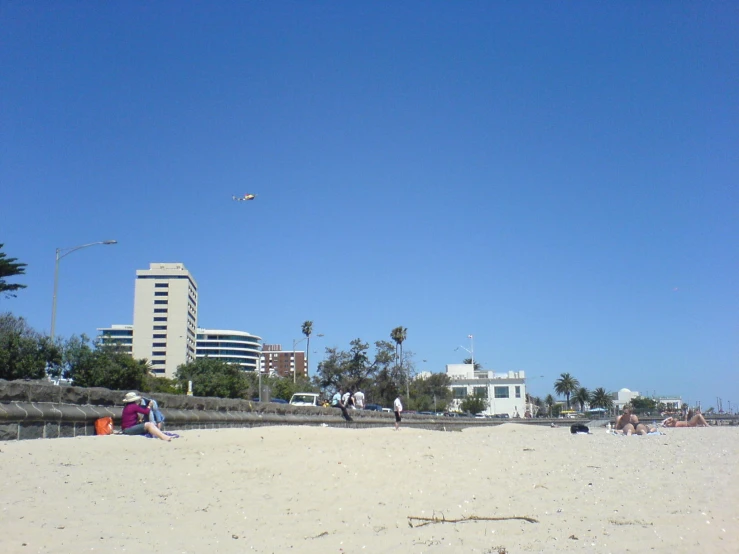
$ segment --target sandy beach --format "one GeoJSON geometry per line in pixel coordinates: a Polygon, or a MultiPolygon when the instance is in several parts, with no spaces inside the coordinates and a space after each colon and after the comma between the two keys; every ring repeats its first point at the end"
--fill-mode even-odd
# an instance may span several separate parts
{"type": "Polygon", "coordinates": [[[738,427],[669,429],[664,436],[618,437],[599,429],[588,435],[571,435],[566,425],[558,428],[506,425],[454,432],[383,428],[274,427],[187,431],[170,443],[138,437],[110,436],[0,443],[0,466],[2,477],[2,515],[0,519],[0,551],[5,553],[132,552],[140,553],[267,552],[343,553],[376,552],[455,552],[486,553],[553,552],[621,553],[625,552],[714,553],[739,551],[739,506],[737,481],[738,427]],[[532,518],[431,523],[416,518],[464,519],[469,518],[532,518]]]}

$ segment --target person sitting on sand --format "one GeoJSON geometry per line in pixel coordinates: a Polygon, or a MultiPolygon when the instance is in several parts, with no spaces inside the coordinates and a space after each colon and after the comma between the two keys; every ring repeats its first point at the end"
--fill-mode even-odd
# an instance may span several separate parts
{"type": "Polygon", "coordinates": [[[708,424],[704,417],[700,413],[696,413],[690,420],[686,421],[679,420],[672,417],[668,417],[662,422],[662,426],[667,427],[707,427],[708,424]]]}
{"type": "Polygon", "coordinates": [[[646,434],[646,427],[640,424],[637,416],[631,413],[631,409],[629,405],[624,406],[622,415],[617,418],[615,424],[614,429],[617,431],[622,431],[624,435],[631,436],[634,432],[645,431],[638,434],[646,434]],[[642,429],[637,429],[641,425],[642,429]]]}
{"type": "Polygon", "coordinates": [[[155,437],[168,442],[171,441],[171,437],[167,436],[158,428],[156,424],[149,421],[142,423],[138,423],[138,413],[148,418],[151,406],[151,401],[146,409],[142,407],[137,403],[142,399],[137,393],[132,391],[126,394],[123,400],[124,406],[121,418],[121,428],[124,435],[143,435],[148,433],[155,437]]]}

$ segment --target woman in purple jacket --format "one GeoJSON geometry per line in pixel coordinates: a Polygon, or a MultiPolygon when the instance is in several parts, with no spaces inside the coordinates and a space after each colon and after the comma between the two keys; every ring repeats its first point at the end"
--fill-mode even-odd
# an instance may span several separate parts
{"type": "Polygon", "coordinates": [[[150,408],[143,408],[137,403],[142,398],[135,392],[128,392],[123,399],[124,406],[121,418],[121,428],[124,435],[143,435],[147,433],[162,440],[171,441],[171,437],[164,434],[155,424],[148,421],[142,423],[138,423],[138,413],[148,418],[150,408]]]}

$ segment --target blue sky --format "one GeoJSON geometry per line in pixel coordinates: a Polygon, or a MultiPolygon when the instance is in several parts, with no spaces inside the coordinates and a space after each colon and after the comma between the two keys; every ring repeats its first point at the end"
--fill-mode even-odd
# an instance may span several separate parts
{"type": "Polygon", "coordinates": [[[134,273],[152,262],[183,262],[199,282],[199,325],[244,330],[290,349],[304,320],[314,320],[313,363],[326,345],[347,348],[350,339],[385,340],[394,326],[405,325],[418,370],[443,371],[446,363],[459,363],[473,333],[475,358],[494,371],[526,370],[533,394],[547,395],[559,373],[570,372],[585,386],[682,395],[685,400],[739,404],[737,264],[739,144],[739,6],[732,2],[245,2],[8,2],[0,7],[0,240],[7,255],[28,263],[25,289],[14,299],[0,299],[0,310],[23,316],[39,330],[49,331],[55,249],[112,238],[120,244],[77,251],[61,261],[56,334],[95,333],[96,327],[132,322],[134,273]],[[233,203],[232,194],[258,193],[254,202],[233,203]]]}

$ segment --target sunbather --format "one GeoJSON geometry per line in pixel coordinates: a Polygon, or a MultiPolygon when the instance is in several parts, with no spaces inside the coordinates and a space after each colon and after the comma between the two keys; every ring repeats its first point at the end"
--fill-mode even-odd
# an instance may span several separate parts
{"type": "Polygon", "coordinates": [[[621,431],[626,435],[632,435],[634,432],[645,431],[638,434],[646,434],[645,427],[639,423],[638,417],[634,414],[631,413],[631,409],[628,405],[624,406],[622,415],[617,418],[614,428],[617,431],[621,431]],[[638,429],[640,425],[643,429],[638,429]]]}
{"type": "Polygon", "coordinates": [[[662,422],[662,426],[667,427],[707,427],[708,424],[704,417],[700,413],[696,413],[690,420],[686,421],[678,420],[672,417],[668,417],[662,422]]]}

